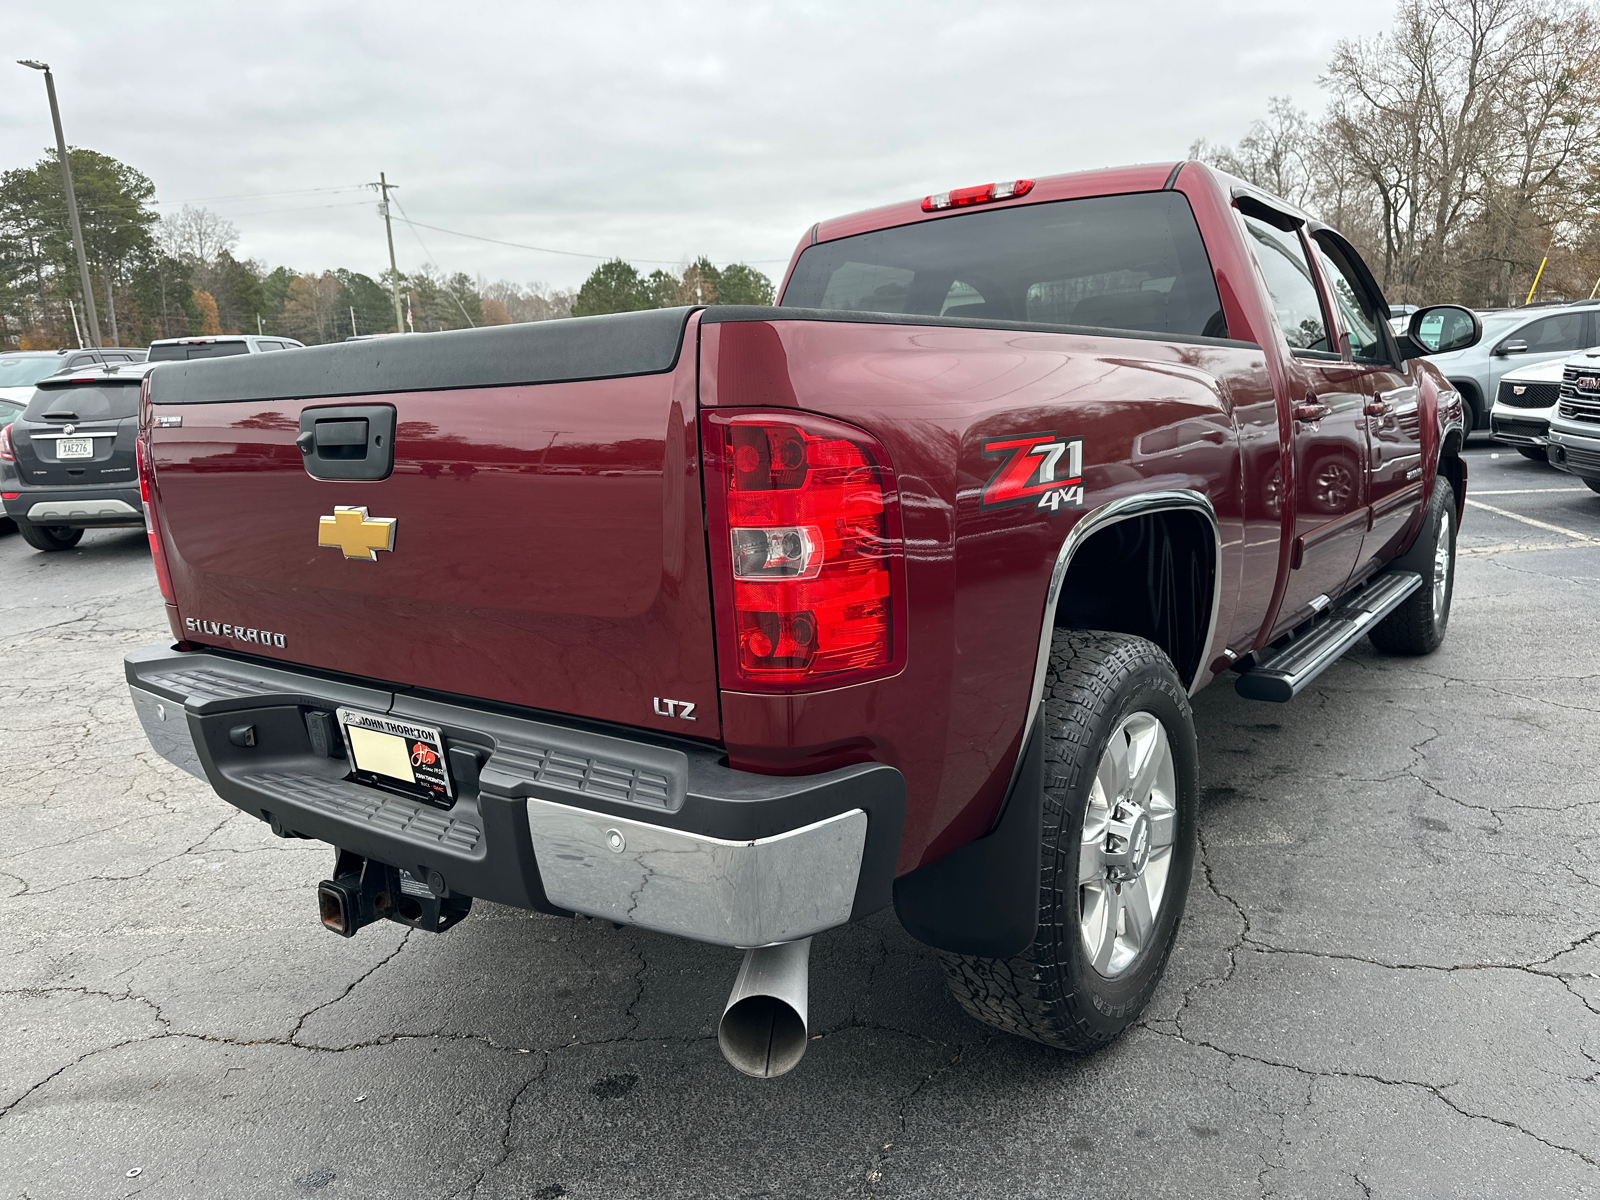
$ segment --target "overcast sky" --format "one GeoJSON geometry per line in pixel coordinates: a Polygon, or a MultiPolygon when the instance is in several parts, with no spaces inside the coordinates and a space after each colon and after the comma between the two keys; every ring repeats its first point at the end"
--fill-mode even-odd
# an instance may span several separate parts
{"type": "MultiPolygon", "coordinates": [[[[1348,0],[1334,7],[1238,0],[1039,4],[925,0],[842,3],[374,3],[241,5],[87,0],[55,5],[22,0],[5,17],[6,58],[38,58],[53,65],[69,143],[119,157],[154,180],[163,211],[198,202],[237,224],[241,255],[307,272],[343,266],[375,275],[387,264],[382,225],[370,194],[344,189],[387,173],[412,221],[527,245],[671,265],[695,255],[758,264],[776,279],[801,233],[818,219],[966,184],[1181,157],[1195,137],[1233,142],[1278,94],[1316,111],[1324,101],[1315,81],[1340,37],[1373,35],[1388,25],[1395,0],[1348,0]]],[[[575,287],[599,260],[506,247],[397,224],[395,246],[402,271],[429,261],[449,271],[575,287]]],[[[0,169],[35,163],[53,140],[41,75],[8,63],[0,67],[0,169]]]]}

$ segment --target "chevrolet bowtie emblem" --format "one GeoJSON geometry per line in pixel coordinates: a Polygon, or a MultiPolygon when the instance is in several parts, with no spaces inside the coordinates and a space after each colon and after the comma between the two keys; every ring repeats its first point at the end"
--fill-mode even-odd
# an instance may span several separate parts
{"type": "Polygon", "coordinates": [[[320,516],[318,545],[322,547],[339,548],[346,559],[370,561],[377,561],[377,550],[393,551],[397,520],[393,518],[369,518],[366,507],[336,506],[333,516],[320,516]]]}

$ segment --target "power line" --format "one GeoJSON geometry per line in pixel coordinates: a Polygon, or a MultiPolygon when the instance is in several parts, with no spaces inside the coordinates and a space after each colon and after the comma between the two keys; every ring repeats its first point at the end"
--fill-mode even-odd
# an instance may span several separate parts
{"type": "MultiPolygon", "coordinates": [[[[469,239],[537,252],[607,261],[617,258],[624,258],[628,261],[653,265],[678,265],[680,260],[658,260],[617,255],[604,255],[547,248],[476,235],[418,222],[402,217],[406,224],[469,239]]],[[[787,263],[788,258],[768,260],[750,260],[744,265],[766,265],[776,263],[787,263]]]]}
{"type": "Polygon", "coordinates": [[[178,204],[227,201],[232,200],[274,198],[289,196],[354,190],[364,188],[364,183],[354,185],[342,185],[274,192],[203,197],[178,200],[151,200],[151,204],[178,204]]]}
{"type": "MultiPolygon", "coordinates": [[[[446,280],[445,289],[456,302],[471,327],[477,328],[470,316],[466,311],[463,302],[446,280]]],[[[422,240],[419,234],[413,226],[412,231],[429,262],[437,262],[422,240]]],[[[414,225],[405,214],[402,204],[397,199],[393,202],[400,210],[402,220],[410,227],[414,225]]]]}

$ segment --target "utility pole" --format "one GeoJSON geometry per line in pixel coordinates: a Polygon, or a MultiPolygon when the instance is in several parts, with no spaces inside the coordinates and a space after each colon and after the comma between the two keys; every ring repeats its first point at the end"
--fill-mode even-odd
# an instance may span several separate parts
{"type": "Polygon", "coordinates": [[[391,267],[391,288],[397,332],[402,333],[406,332],[398,288],[398,272],[394,251],[388,192],[391,188],[397,190],[398,185],[387,185],[385,172],[380,172],[380,182],[366,185],[380,191],[382,197],[380,208],[385,224],[389,256],[391,267]]]}
{"type": "Polygon", "coordinates": [[[48,64],[32,60],[17,60],[19,64],[44,73],[63,179],[74,246],[78,264],[87,321],[94,347],[99,348],[102,343],[86,259],[79,218],[53,79],[48,64]]]}

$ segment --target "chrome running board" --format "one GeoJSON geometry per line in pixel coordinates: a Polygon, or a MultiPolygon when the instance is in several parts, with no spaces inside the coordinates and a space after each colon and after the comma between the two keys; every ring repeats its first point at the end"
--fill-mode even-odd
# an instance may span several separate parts
{"type": "Polygon", "coordinates": [[[1257,664],[1238,678],[1235,691],[1247,699],[1282,703],[1289,701],[1423,584],[1422,576],[1412,571],[1393,571],[1380,575],[1342,602],[1336,610],[1279,649],[1269,651],[1257,664]]]}

